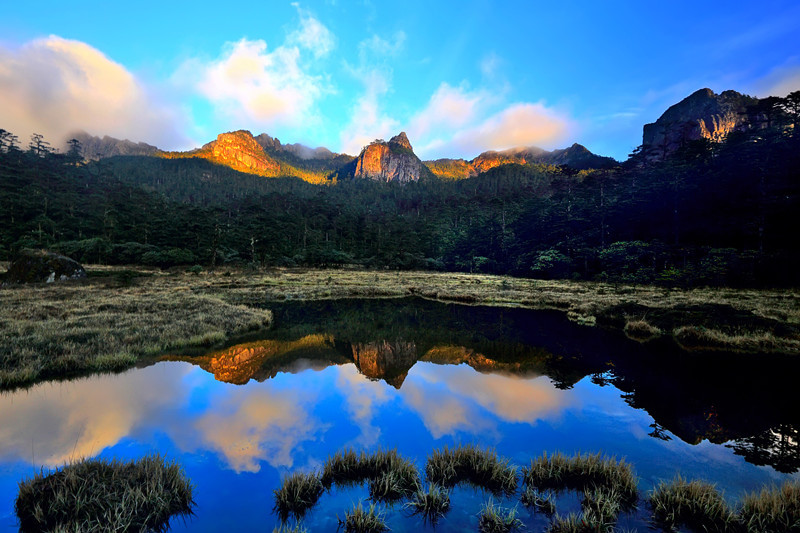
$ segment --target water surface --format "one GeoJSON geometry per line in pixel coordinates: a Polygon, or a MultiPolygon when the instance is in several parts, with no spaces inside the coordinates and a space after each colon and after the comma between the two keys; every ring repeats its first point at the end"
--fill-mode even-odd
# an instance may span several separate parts
{"type": "MultiPolygon", "coordinates": [[[[275,305],[276,325],[268,334],[207,353],[175,354],[154,365],[118,374],[47,383],[0,396],[0,529],[16,528],[13,504],[19,480],[45,467],[82,457],[135,458],[156,451],[180,462],[196,486],[196,517],[173,525],[175,530],[218,531],[233,527],[245,531],[270,531],[275,524],[272,493],[286,472],[318,468],[329,454],[347,445],[365,449],[396,448],[423,468],[427,454],[436,447],[466,442],[489,446],[521,467],[543,452],[599,452],[625,458],[637,469],[642,492],[679,473],[716,482],[731,501],[761,486],[799,477],[800,455],[797,434],[799,412],[793,392],[799,364],[785,357],[686,354],[668,345],[640,345],[616,333],[575,325],[558,313],[450,305],[417,300],[351,301],[275,305]]],[[[346,510],[368,495],[365,487],[327,493],[304,521],[310,531],[333,531],[346,510]]],[[[436,531],[476,530],[478,511],[489,495],[467,487],[453,492],[453,508],[436,531]]],[[[392,532],[428,529],[397,505],[386,513],[392,532]]],[[[548,521],[518,506],[529,531],[543,531],[548,521]]],[[[619,524],[646,530],[646,511],[623,517],[619,524]]],[[[560,513],[579,510],[576,495],[559,499],[560,513]]],[[[517,497],[502,501],[507,506],[518,505],[517,497]]]]}

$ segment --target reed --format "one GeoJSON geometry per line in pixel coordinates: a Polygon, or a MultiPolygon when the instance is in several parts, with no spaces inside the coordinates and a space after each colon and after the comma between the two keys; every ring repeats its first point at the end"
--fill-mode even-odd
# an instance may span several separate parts
{"type": "Polygon", "coordinates": [[[298,519],[303,517],[307,511],[315,506],[324,491],[323,485],[316,473],[309,473],[295,472],[283,478],[280,488],[274,490],[275,504],[273,510],[284,523],[291,515],[298,519]]]}
{"type": "Polygon", "coordinates": [[[478,528],[481,533],[508,533],[522,528],[524,524],[516,517],[517,509],[509,509],[498,506],[497,507],[491,499],[482,507],[479,517],[479,521],[478,528]]]}
{"type": "Polygon", "coordinates": [[[360,501],[357,506],[350,511],[345,513],[345,518],[340,523],[346,533],[379,533],[390,530],[385,522],[384,517],[382,512],[378,511],[374,504],[370,504],[369,509],[364,509],[360,501]]]}
{"type": "Polygon", "coordinates": [[[177,464],[168,462],[159,455],[151,455],[132,462],[123,462],[114,460],[92,459],[78,461],[50,472],[43,472],[20,482],[18,496],[15,503],[15,511],[19,519],[21,532],[62,531],[167,531],[171,517],[186,517],[193,514],[192,485],[177,464]]]}
{"type": "Polygon", "coordinates": [[[435,449],[428,458],[425,469],[427,480],[445,487],[452,487],[461,483],[468,483],[476,487],[483,488],[496,495],[511,495],[515,493],[518,485],[518,468],[510,465],[505,458],[499,458],[494,450],[485,450],[473,445],[466,445],[452,448],[435,449]]]}
{"type": "Polygon", "coordinates": [[[439,519],[445,515],[450,509],[450,491],[442,488],[434,483],[430,483],[425,491],[420,485],[412,495],[410,501],[405,504],[405,507],[411,510],[413,514],[422,516],[424,522],[435,526],[439,519]]]}
{"type": "Polygon", "coordinates": [[[652,509],[655,522],[661,526],[670,530],[680,526],[684,526],[694,531],[713,532],[737,531],[737,518],[722,496],[713,485],[706,482],[695,480],[690,482],[679,476],[669,482],[661,482],[649,496],[649,503],[652,509]]]}
{"type": "Polygon", "coordinates": [[[786,482],[782,487],[763,488],[760,492],[747,494],[744,498],[739,511],[739,517],[747,533],[766,532],[800,532],[800,481],[786,482]]]}

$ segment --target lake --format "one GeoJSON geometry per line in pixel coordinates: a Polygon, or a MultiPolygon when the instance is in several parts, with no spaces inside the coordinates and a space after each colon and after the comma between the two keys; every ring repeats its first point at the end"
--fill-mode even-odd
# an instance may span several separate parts
{"type": "MultiPolygon", "coordinates": [[[[270,304],[276,315],[272,330],[212,351],[171,354],[156,363],[117,374],[46,383],[0,395],[0,530],[16,529],[13,507],[18,481],[44,468],[82,457],[132,459],[156,451],[181,464],[195,485],[196,515],[186,522],[172,521],[174,531],[270,531],[278,522],[272,511],[273,491],[288,471],[317,469],[335,450],[394,448],[423,468],[430,450],[462,443],[491,447],[519,467],[545,452],[598,452],[626,459],[635,467],[642,493],[678,474],[715,482],[731,502],[762,486],[800,478],[800,405],[795,394],[800,363],[784,356],[684,353],[666,341],[641,345],[619,333],[571,323],[562,313],[437,303],[419,299],[391,300],[350,300],[270,304]]],[[[369,495],[366,486],[327,492],[303,521],[310,531],[335,531],[338,517],[369,495]]],[[[467,486],[452,492],[452,508],[435,531],[477,530],[477,513],[490,496],[467,486]]],[[[410,516],[400,505],[385,510],[391,531],[432,530],[418,517],[410,516]]],[[[528,531],[544,531],[548,519],[519,505],[519,495],[498,502],[517,509],[528,531]]],[[[619,525],[646,531],[648,514],[642,501],[638,512],[622,516],[619,525]]],[[[556,500],[560,514],[579,511],[579,496],[567,493],[556,500]]]]}

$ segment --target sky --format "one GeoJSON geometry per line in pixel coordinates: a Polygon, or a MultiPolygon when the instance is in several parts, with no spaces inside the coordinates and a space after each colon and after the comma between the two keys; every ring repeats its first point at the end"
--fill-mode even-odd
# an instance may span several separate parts
{"type": "Polygon", "coordinates": [[[730,89],[755,96],[784,95],[800,88],[800,4],[797,0],[628,2],[522,1],[460,0],[456,2],[355,0],[226,2],[147,1],[129,2],[44,0],[37,2],[1,1],[0,12],[0,127],[15,133],[24,147],[32,133],[41,133],[56,147],[77,130],[152,144],[166,150],[191,149],[214,139],[219,133],[241,129],[272,135],[284,143],[300,143],[355,155],[370,141],[406,131],[416,153],[424,159],[455,157],[472,159],[484,150],[528,146],[556,149],[578,142],[596,153],[623,160],[641,142],[642,126],[657,119],[667,108],[702,87],[719,92],[730,89]]]}

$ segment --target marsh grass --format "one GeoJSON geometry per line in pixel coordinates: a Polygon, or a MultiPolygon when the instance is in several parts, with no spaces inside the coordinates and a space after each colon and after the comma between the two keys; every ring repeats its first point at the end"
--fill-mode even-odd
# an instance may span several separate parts
{"type": "Polygon", "coordinates": [[[485,489],[496,495],[510,495],[515,493],[518,485],[518,471],[517,467],[510,465],[506,459],[498,457],[494,450],[481,449],[473,445],[465,445],[452,448],[434,449],[429,456],[425,468],[426,476],[429,481],[445,487],[452,487],[461,483],[465,483],[485,489]]]}
{"type": "Polygon", "coordinates": [[[295,472],[284,478],[279,489],[274,490],[274,496],[275,502],[273,510],[279,517],[283,523],[291,516],[299,520],[309,510],[315,506],[324,491],[323,485],[316,473],[309,473],[295,472]]]}
{"type": "Polygon", "coordinates": [[[627,337],[640,342],[646,342],[661,336],[662,332],[660,329],[650,324],[644,319],[638,319],[634,320],[627,320],[623,329],[623,330],[627,337]]]}
{"type": "Polygon", "coordinates": [[[346,487],[368,482],[370,497],[375,501],[394,502],[409,496],[416,491],[419,481],[419,475],[416,467],[412,462],[398,454],[396,450],[379,450],[371,454],[367,454],[362,451],[357,453],[353,449],[339,450],[332,456],[328,458],[323,466],[320,478],[324,488],[329,489],[334,485],[346,487]]]}
{"type": "MultiPolygon", "coordinates": [[[[684,526],[694,531],[703,532],[719,532],[736,531],[738,523],[737,517],[727,504],[722,496],[713,485],[706,482],[695,480],[690,482],[678,475],[671,482],[661,482],[650,495],[648,500],[652,509],[654,522],[669,531],[679,526],[684,526]]],[[[757,530],[765,533],[767,530],[757,530]]]]}
{"type": "Polygon", "coordinates": [[[516,516],[517,512],[516,509],[509,509],[498,506],[490,499],[482,508],[478,518],[478,528],[481,533],[509,533],[521,529],[524,525],[516,516]]]}
{"type": "Polygon", "coordinates": [[[542,513],[548,516],[554,515],[556,509],[555,503],[553,499],[553,493],[549,492],[541,492],[531,486],[527,486],[524,490],[521,497],[521,503],[533,511],[542,513]]]}
{"type": "Polygon", "coordinates": [[[445,489],[434,483],[430,483],[426,491],[420,485],[412,495],[410,501],[405,504],[406,508],[411,510],[413,515],[421,515],[424,522],[435,526],[439,519],[445,515],[450,509],[450,491],[445,489]]]}
{"type": "Polygon", "coordinates": [[[739,517],[747,533],[763,532],[767,533],[788,532],[800,532],[800,481],[786,483],[780,487],[765,488],[758,493],[750,493],[745,496],[739,510],[739,517]]]}
{"type": "Polygon", "coordinates": [[[22,532],[60,531],[166,531],[173,516],[187,517],[193,514],[192,486],[178,465],[167,461],[156,454],[132,462],[109,461],[96,459],[78,461],[50,472],[43,472],[20,482],[15,508],[22,532]]]}
{"type": "Polygon", "coordinates": [[[370,504],[369,509],[364,509],[360,501],[351,511],[345,513],[345,518],[340,523],[346,533],[379,533],[390,530],[385,522],[383,513],[377,509],[374,504],[370,504]]]}
{"type": "Polygon", "coordinates": [[[604,500],[615,498],[624,511],[634,505],[638,499],[638,480],[630,464],[625,461],[596,454],[580,454],[570,457],[560,453],[549,456],[545,453],[532,461],[530,467],[521,469],[524,489],[552,490],[556,491],[573,490],[584,492],[585,500],[592,501],[586,495],[602,495],[604,500]]]}
{"type": "Polygon", "coordinates": [[[18,286],[0,289],[0,305],[3,311],[0,326],[0,389],[23,385],[44,379],[67,377],[91,372],[116,371],[131,367],[139,360],[170,350],[190,346],[209,346],[220,342],[231,336],[264,327],[272,321],[270,311],[228,303],[214,296],[194,293],[189,288],[158,284],[159,279],[154,277],[150,284],[124,288],[104,286],[102,282],[64,283],[58,286],[18,286]]]}

